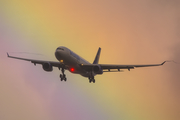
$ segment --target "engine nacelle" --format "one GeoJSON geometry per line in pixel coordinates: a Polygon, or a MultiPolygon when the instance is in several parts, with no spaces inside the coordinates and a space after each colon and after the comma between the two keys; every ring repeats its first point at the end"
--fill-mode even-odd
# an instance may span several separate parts
{"type": "Polygon", "coordinates": [[[43,63],[43,65],[42,66],[45,71],[50,72],[54,69],[53,68],[52,66],[48,61],[47,63],[43,63]]]}
{"type": "Polygon", "coordinates": [[[93,70],[95,74],[103,74],[103,71],[100,65],[95,65],[97,66],[94,66],[92,70],[93,70]]]}

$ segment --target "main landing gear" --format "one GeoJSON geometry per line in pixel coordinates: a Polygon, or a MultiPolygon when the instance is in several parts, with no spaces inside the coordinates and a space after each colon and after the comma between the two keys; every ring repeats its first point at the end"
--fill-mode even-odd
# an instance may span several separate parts
{"type": "Polygon", "coordinates": [[[89,83],[93,82],[94,84],[95,82],[94,76],[92,72],[92,70],[89,77],[89,83]]]}
{"type": "Polygon", "coordinates": [[[94,84],[95,82],[94,75],[93,77],[89,77],[89,83],[93,82],[94,84]]]}
{"type": "Polygon", "coordinates": [[[60,80],[63,81],[63,80],[66,81],[67,79],[65,74],[64,73],[65,69],[64,71],[64,68],[61,69],[62,73],[61,75],[60,73],[60,80]]]}

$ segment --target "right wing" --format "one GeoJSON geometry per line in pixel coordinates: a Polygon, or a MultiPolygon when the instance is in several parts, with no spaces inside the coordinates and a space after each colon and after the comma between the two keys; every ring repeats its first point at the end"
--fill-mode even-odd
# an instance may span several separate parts
{"type": "Polygon", "coordinates": [[[39,60],[29,59],[17,57],[11,56],[7,53],[7,55],[10,59],[11,58],[27,61],[31,61],[29,62],[34,63],[34,65],[38,64],[42,64],[43,65],[45,63],[50,63],[52,66],[60,68],[64,67],[63,64],[62,64],[59,62],[49,61],[39,60]]]}

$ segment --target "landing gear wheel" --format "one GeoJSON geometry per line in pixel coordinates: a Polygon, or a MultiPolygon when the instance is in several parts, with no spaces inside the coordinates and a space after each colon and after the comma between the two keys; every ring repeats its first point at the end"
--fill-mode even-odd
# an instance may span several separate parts
{"type": "Polygon", "coordinates": [[[67,79],[65,74],[60,74],[60,78],[62,82],[63,80],[66,81],[67,79]]]}
{"type": "Polygon", "coordinates": [[[64,75],[60,74],[60,80],[63,81],[63,76],[64,75]]]}
{"type": "Polygon", "coordinates": [[[60,74],[60,78],[62,78],[62,74],[60,74]]]}
{"type": "Polygon", "coordinates": [[[95,83],[95,79],[91,78],[89,78],[89,83],[93,82],[94,83],[95,83]]]}

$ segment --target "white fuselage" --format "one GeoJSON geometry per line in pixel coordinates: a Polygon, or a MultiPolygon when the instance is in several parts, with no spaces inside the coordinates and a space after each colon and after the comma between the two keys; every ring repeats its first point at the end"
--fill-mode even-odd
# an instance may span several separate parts
{"type": "Polygon", "coordinates": [[[58,47],[55,52],[55,55],[57,59],[60,63],[62,63],[67,66],[68,66],[68,70],[73,73],[79,74],[85,77],[89,77],[90,76],[90,72],[83,69],[80,65],[83,64],[92,64],[90,63],[78,55],[74,53],[74,52],[69,49],[65,47],[61,47],[63,46],[59,47],[58,47]],[[74,71],[71,70],[73,67],[74,71]]]}

